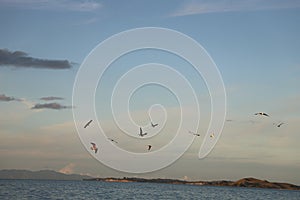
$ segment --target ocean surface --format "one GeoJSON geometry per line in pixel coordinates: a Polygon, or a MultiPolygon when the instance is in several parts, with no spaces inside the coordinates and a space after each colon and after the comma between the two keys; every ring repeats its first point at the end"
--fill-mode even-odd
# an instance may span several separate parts
{"type": "Polygon", "coordinates": [[[269,189],[240,188],[230,187],[195,186],[151,183],[126,183],[87,181],[63,181],[41,180],[0,180],[0,200],[9,199],[17,200],[20,199],[98,199],[137,199],[141,200],[150,199],[228,199],[245,199],[249,200],[262,199],[285,199],[287,200],[300,199],[300,191],[281,190],[269,189]]]}

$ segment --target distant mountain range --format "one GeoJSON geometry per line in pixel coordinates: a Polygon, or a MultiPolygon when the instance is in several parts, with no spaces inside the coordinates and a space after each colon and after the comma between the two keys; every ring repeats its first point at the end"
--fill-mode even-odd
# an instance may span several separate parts
{"type": "Polygon", "coordinates": [[[0,170],[0,179],[34,179],[43,180],[41,179],[50,180],[81,180],[85,179],[92,178],[92,177],[84,175],[74,174],[66,174],[58,172],[51,170],[42,170],[38,171],[20,170],[10,169],[8,170],[0,170]]]}

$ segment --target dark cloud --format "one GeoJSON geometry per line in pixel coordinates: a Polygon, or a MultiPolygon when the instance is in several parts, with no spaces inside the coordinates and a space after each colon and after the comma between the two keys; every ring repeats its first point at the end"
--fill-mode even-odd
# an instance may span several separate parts
{"type": "Polygon", "coordinates": [[[5,102],[12,101],[20,101],[20,99],[13,97],[7,96],[4,94],[0,94],[0,101],[7,101],[5,102]]]}
{"type": "Polygon", "coordinates": [[[69,109],[73,107],[71,106],[65,106],[58,103],[47,103],[43,104],[36,104],[30,109],[56,109],[54,110],[69,109]]]}
{"type": "Polygon", "coordinates": [[[56,60],[42,59],[30,57],[27,53],[20,51],[10,52],[9,50],[5,49],[0,49],[0,66],[10,66],[27,68],[31,68],[52,69],[68,69],[72,67],[72,64],[67,60],[56,60]]]}
{"type": "Polygon", "coordinates": [[[48,97],[44,97],[40,98],[40,100],[47,101],[59,100],[63,100],[65,98],[60,97],[50,96],[48,97]]]}

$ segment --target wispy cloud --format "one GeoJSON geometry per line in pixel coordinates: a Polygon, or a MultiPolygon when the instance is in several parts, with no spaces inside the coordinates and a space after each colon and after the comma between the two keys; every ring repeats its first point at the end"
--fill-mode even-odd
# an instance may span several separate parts
{"type": "Polygon", "coordinates": [[[48,97],[44,97],[40,98],[40,100],[47,101],[59,100],[63,100],[64,98],[61,97],[49,96],[48,97]]]}
{"type": "Polygon", "coordinates": [[[55,110],[68,109],[72,108],[72,106],[68,106],[62,105],[58,103],[51,103],[39,104],[40,103],[36,104],[30,109],[53,109],[55,110]]]}
{"type": "Polygon", "coordinates": [[[100,9],[102,6],[102,4],[96,1],[88,0],[83,1],[81,0],[27,0],[29,1],[21,0],[0,0],[1,6],[6,7],[10,7],[22,9],[44,10],[65,11],[72,11],[85,12],[94,11],[100,9]]]}
{"type": "Polygon", "coordinates": [[[21,68],[30,68],[51,69],[67,69],[72,67],[72,64],[67,60],[54,60],[44,59],[29,57],[28,54],[22,51],[16,51],[12,52],[6,49],[0,49],[0,67],[3,66],[11,66],[21,68]]]}
{"type": "Polygon", "coordinates": [[[4,94],[0,94],[0,101],[8,102],[11,101],[20,101],[22,100],[14,97],[8,96],[7,96],[4,94]]]}
{"type": "Polygon", "coordinates": [[[95,23],[100,19],[96,17],[91,17],[93,18],[89,18],[84,20],[73,22],[75,23],[73,25],[77,26],[82,25],[89,25],[95,23]]]}
{"type": "Polygon", "coordinates": [[[213,1],[203,0],[198,1],[191,1],[184,4],[176,11],[170,14],[170,16],[181,16],[201,14],[210,13],[231,12],[244,11],[249,11],[268,10],[281,9],[296,8],[300,8],[300,1],[296,0],[284,0],[286,1],[278,0],[246,0],[242,1],[238,0],[217,0],[213,1]]]}

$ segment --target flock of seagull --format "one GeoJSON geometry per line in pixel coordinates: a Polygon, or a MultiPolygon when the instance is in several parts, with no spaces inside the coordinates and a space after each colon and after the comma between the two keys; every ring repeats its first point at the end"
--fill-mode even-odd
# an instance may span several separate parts
{"type": "MultiPolygon", "coordinates": [[[[89,143],[93,146],[90,147],[91,150],[95,152],[95,155],[98,151],[98,148],[96,144],[96,143],[93,142],[89,143]]],[[[139,136],[144,137],[146,135],[148,134],[145,131],[144,133],[141,126],[140,129],[139,136]]],[[[94,120],[89,120],[84,126],[84,128],[87,128],[93,121],[94,120]]],[[[155,125],[152,121],[151,124],[152,128],[156,128],[154,127],[158,126],[158,123],[155,123],[155,125]]],[[[117,143],[115,144],[119,143],[115,140],[111,138],[106,138],[112,142],[117,143]]],[[[150,151],[152,147],[153,146],[149,144],[148,146],[147,144],[148,149],[147,147],[148,151],[150,151]]]]}
{"type": "MultiPolygon", "coordinates": [[[[96,154],[98,152],[98,148],[96,144],[93,142],[89,143],[92,145],[90,148],[96,154]]],[[[137,134],[141,137],[143,137],[148,134],[147,133],[143,131],[142,127],[140,127],[139,130],[139,134],[137,134]]],[[[264,112],[259,112],[254,114],[255,115],[257,115],[266,117],[270,117],[270,115],[264,112]]],[[[187,132],[197,137],[201,136],[201,134],[196,132],[190,131],[190,130],[187,132]]],[[[279,128],[280,127],[284,124],[285,124],[284,122],[280,122],[278,123],[274,123],[272,124],[279,128]]],[[[84,128],[87,128],[93,121],[94,120],[89,120],[84,126],[84,128]]],[[[154,125],[152,121],[151,123],[151,127],[154,128],[159,125],[157,123],[155,124],[154,125]]],[[[106,138],[109,140],[117,144],[118,142],[115,140],[111,138],[106,138]]],[[[150,144],[146,146],[148,147],[147,150],[150,151],[152,147],[152,145],[150,144]]],[[[210,138],[214,138],[215,137],[214,133],[211,133],[210,136],[210,138]]],[[[230,121],[232,120],[227,120],[230,121]]]]}
{"type": "MultiPolygon", "coordinates": [[[[259,115],[263,116],[270,117],[267,113],[261,112],[257,112],[259,113],[255,113],[255,115],[259,115]]],[[[272,124],[279,128],[280,127],[284,124],[286,124],[284,122],[280,122],[278,123],[274,123],[272,124]]]]}

